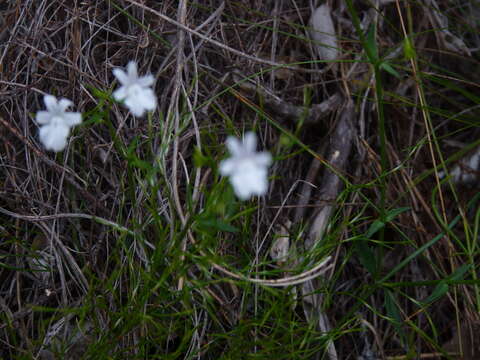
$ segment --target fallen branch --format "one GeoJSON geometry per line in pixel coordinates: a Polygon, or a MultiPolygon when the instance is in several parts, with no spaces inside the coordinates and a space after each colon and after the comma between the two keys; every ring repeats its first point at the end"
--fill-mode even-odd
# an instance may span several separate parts
{"type": "Polygon", "coordinates": [[[235,74],[234,79],[239,88],[247,92],[252,95],[256,94],[261,96],[263,98],[263,102],[277,115],[290,120],[299,121],[303,120],[304,124],[309,125],[316,124],[327,116],[331,114],[338,109],[341,104],[342,96],[337,93],[331,96],[319,104],[314,104],[308,107],[304,106],[298,106],[285,101],[262,86],[254,83],[250,81],[246,81],[247,77],[240,74],[235,74]]]}
{"type": "MultiPolygon", "coordinates": [[[[354,109],[352,101],[348,100],[332,135],[326,159],[331,166],[344,173],[347,166],[347,161],[351,150],[353,137],[353,125],[354,109]]],[[[319,284],[312,279],[303,283],[302,288],[304,311],[307,319],[311,322],[316,324],[319,331],[327,333],[331,328],[328,318],[322,310],[323,295],[318,292],[319,284]]],[[[322,240],[328,224],[335,208],[335,201],[328,201],[322,204],[322,205],[312,218],[310,229],[307,237],[304,243],[304,247],[307,252],[317,246],[322,240]]],[[[322,199],[328,199],[335,200],[341,190],[343,184],[339,176],[329,168],[326,167],[320,187],[322,194],[322,199]]],[[[337,360],[338,356],[333,341],[328,342],[327,350],[330,360],[337,360]]]]}

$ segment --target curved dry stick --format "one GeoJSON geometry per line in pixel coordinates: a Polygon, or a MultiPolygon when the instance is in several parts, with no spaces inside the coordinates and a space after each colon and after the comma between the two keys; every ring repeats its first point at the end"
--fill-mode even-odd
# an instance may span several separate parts
{"type": "MultiPolygon", "coordinates": [[[[338,195],[343,185],[339,176],[328,168],[326,168],[322,180],[320,187],[322,200],[326,200],[326,204],[317,210],[316,214],[313,216],[312,225],[305,243],[305,249],[309,249],[315,246],[322,238],[329,219],[334,209],[334,202],[338,195]]],[[[333,168],[345,173],[346,163],[351,150],[353,139],[353,128],[354,106],[350,98],[342,111],[340,118],[334,131],[330,139],[330,146],[326,160],[333,168]]]]}
{"type": "MultiPolygon", "coordinates": [[[[238,280],[246,281],[272,287],[281,287],[299,284],[313,279],[323,274],[327,271],[332,268],[332,264],[326,266],[331,259],[331,256],[329,256],[312,268],[297,275],[278,279],[262,279],[252,278],[235,273],[213,262],[210,264],[217,270],[238,280]]],[[[78,218],[89,219],[114,228],[119,231],[128,233],[130,235],[135,235],[134,231],[129,229],[109,220],[88,214],[78,213],[63,213],[52,215],[34,216],[36,215],[24,215],[12,212],[4,208],[0,207],[0,213],[19,219],[33,222],[57,219],[60,218],[78,218]]],[[[207,255],[202,252],[203,257],[207,255]]]]}
{"type": "Polygon", "coordinates": [[[277,279],[270,280],[266,279],[260,279],[252,278],[237,274],[228,270],[221,266],[215,263],[211,263],[214,268],[238,280],[241,280],[272,287],[281,287],[300,284],[311,280],[323,274],[334,266],[331,264],[326,267],[325,266],[331,259],[331,256],[328,256],[327,258],[315,266],[313,268],[298,275],[277,279]],[[325,267],[324,269],[321,268],[325,267]]]}
{"type": "Polygon", "coordinates": [[[51,220],[62,218],[80,218],[92,220],[104,225],[110,226],[119,231],[127,233],[130,235],[135,235],[135,233],[131,230],[114,222],[101,217],[96,216],[87,214],[79,213],[60,213],[52,215],[24,215],[16,213],[0,207],[0,213],[19,219],[34,222],[40,221],[51,220]]]}

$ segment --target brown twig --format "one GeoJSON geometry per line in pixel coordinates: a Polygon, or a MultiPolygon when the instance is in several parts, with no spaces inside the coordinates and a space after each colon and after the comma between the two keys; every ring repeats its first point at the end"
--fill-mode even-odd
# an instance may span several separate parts
{"type": "Polygon", "coordinates": [[[263,97],[265,104],[278,115],[284,118],[296,121],[303,121],[305,125],[310,125],[317,124],[327,116],[331,114],[338,109],[341,104],[342,98],[340,94],[336,93],[320,103],[312,105],[308,107],[294,105],[280,98],[262,86],[253,84],[251,82],[238,80],[238,86],[243,90],[247,91],[252,94],[257,94],[263,97]]]}

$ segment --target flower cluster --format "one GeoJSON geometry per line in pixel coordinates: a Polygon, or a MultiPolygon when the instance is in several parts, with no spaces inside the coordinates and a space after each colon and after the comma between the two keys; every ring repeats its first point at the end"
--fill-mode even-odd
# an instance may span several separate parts
{"type": "MultiPolygon", "coordinates": [[[[70,100],[63,98],[58,101],[57,98],[51,95],[44,96],[44,101],[47,111],[39,111],[36,115],[36,121],[40,125],[39,136],[40,140],[47,150],[51,150],[57,152],[61,151],[65,148],[70,130],[72,127],[81,123],[81,113],[75,112],[68,112],[65,110],[73,104],[70,100]]],[[[127,72],[117,68],[113,70],[113,74],[117,78],[121,85],[113,94],[115,100],[124,102],[134,116],[143,116],[146,110],[154,110],[156,107],[156,98],[154,92],[150,87],[154,82],[154,77],[150,74],[139,78],[136,63],[132,61],[127,64],[127,72]]]]}
{"type": "Polygon", "coordinates": [[[231,136],[227,138],[226,144],[228,149],[232,156],[231,158],[224,160],[220,163],[220,171],[221,175],[230,177],[230,181],[234,189],[235,194],[242,200],[247,200],[253,195],[264,195],[268,188],[267,168],[271,163],[272,159],[270,153],[266,152],[256,152],[257,140],[256,135],[252,132],[246,132],[241,143],[237,138],[231,136]]]}
{"type": "MultiPolygon", "coordinates": [[[[255,195],[260,196],[266,194],[268,187],[268,168],[272,161],[270,152],[256,152],[257,142],[256,135],[252,132],[247,132],[241,141],[235,137],[229,136],[226,142],[231,157],[222,161],[219,168],[221,175],[229,177],[235,193],[240,200],[246,200],[255,195]]],[[[40,126],[39,137],[45,148],[56,152],[61,151],[65,148],[71,128],[81,123],[82,119],[81,113],[75,112],[66,112],[67,108],[73,104],[70,100],[63,98],[59,100],[51,95],[45,95],[44,100],[47,111],[39,111],[36,115],[36,121],[40,126]]],[[[127,71],[117,68],[113,69],[113,74],[120,83],[120,87],[113,92],[114,99],[125,104],[134,116],[143,116],[146,111],[154,111],[157,105],[157,101],[154,91],[150,88],[154,83],[154,77],[150,74],[139,77],[136,63],[132,61],[127,64],[127,71]]]]}

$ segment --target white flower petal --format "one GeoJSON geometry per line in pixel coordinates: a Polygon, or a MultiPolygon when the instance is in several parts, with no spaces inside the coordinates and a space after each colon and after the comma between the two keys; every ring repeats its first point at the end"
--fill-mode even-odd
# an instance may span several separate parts
{"type": "Polygon", "coordinates": [[[255,133],[250,131],[250,132],[245,133],[243,139],[243,144],[245,151],[251,153],[255,152],[257,145],[257,138],[255,134],[255,133]]]}
{"type": "Polygon", "coordinates": [[[52,111],[56,109],[58,105],[56,97],[52,95],[45,95],[44,98],[44,102],[46,107],[48,111],[52,111]]]}
{"type": "Polygon", "coordinates": [[[236,161],[233,159],[226,159],[222,161],[221,160],[219,167],[219,171],[222,176],[228,176],[232,174],[235,169],[236,161]]]}
{"type": "Polygon", "coordinates": [[[141,77],[138,79],[137,84],[141,86],[142,87],[148,87],[154,84],[154,79],[153,75],[149,74],[148,75],[141,77]]]}
{"type": "Polygon", "coordinates": [[[138,78],[137,65],[135,61],[130,61],[127,65],[127,70],[129,79],[134,80],[138,80],[138,78]]]}
{"type": "Polygon", "coordinates": [[[64,114],[62,116],[54,115],[51,117],[51,121],[50,121],[49,125],[54,127],[59,126],[67,126],[67,125],[63,116],[64,114]]]}
{"type": "Polygon", "coordinates": [[[116,101],[121,101],[123,100],[127,97],[128,93],[127,89],[129,89],[126,86],[122,86],[113,92],[113,96],[116,101]]]}
{"type": "Polygon", "coordinates": [[[270,153],[268,152],[260,152],[256,154],[255,153],[254,160],[257,166],[263,166],[267,167],[271,164],[272,160],[272,157],[270,153]]]}
{"type": "Polygon", "coordinates": [[[242,145],[238,139],[232,136],[228,136],[226,141],[226,145],[230,153],[233,157],[237,157],[242,155],[243,151],[242,145]]]}
{"type": "Polygon", "coordinates": [[[69,100],[65,98],[62,98],[58,103],[58,105],[59,109],[63,112],[65,112],[66,109],[73,104],[72,101],[69,100]]]}
{"type": "Polygon", "coordinates": [[[41,127],[39,132],[39,136],[41,141],[47,150],[52,150],[56,152],[63,150],[65,148],[67,139],[69,132],[69,128],[66,126],[56,126],[46,125],[41,127]]]}
{"type": "Polygon", "coordinates": [[[266,171],[261,171],[259,172],[239,173],[234,174],[230,179],[235,192],[240,199],[244,200],[249,198],[253,195],[257,195],[260,196],[265,194],[267,190],[268,186],[266,175],[266,171]]]}
{"type": "Polygon", "coordinates": [[[129,109],[132,113],[134,115],[138,117],[142,117],[144,115],[145,109],[144,107],[138,99],[133,97],[127,97],[125,101],[125,104],[129,109]]]}
{"type": "Polygon", "coordinates": [[[122,69],[116,68],[112,70],[112,71],[114,75],[120,83],[121,85],[125,85],[129,84],[130,81],[128,76],[126,72],[125,73],[122,69]]]}
{"type": "Polygon", "coordinates": [[[81,123],[82,120],[81,113],[75,112],[71,112],[73,113],[65,113],[63,117],[65,124],[71,127],[72,127],[81,123]]]}
{"type": "Polygon", "coordinates": [[[237,175],[233,175],[230,177],[230,181],[233,187],[235,193],[237,197],[238,197],[242,200],[246,200],[250,198],[251,196],[250,184],[244,182],[244,178],[241,176],[237,175]]]}
{"type": "Polygon", "coordinates": [[[267,174],[263,175],[258,174],[259,177],[258,177],[256,182],[255,182],[253,187],[252,187],[255,194],[259,196],[262,196],[266,194],[268,189],[268,181],[267,174]]]}
{"type": "Polygon", "coordinates": [[[35,118],[37,123],[41,125],[44,125],[50,123],[51,119],[51,115],[50,112],[46,111],[38,111],[35,118]]]}
{"type": "Polygon", "coordinates": [[[236,195],[239,199],[243,201],[248,200],[251,196],[252,195],[249,189],[245,187],[239,186],[234,183],[233,185],[234,191],[236,195]]]}
{"type": "Polygon", "coordinates": [[[142,91],[137,100],[139,101],[139,102],[145,109],[150,110],[155,110],[156,106],[156,98],[154,93],[152,89],[148,88],[146,89],[142,89],[142,91]]]}

